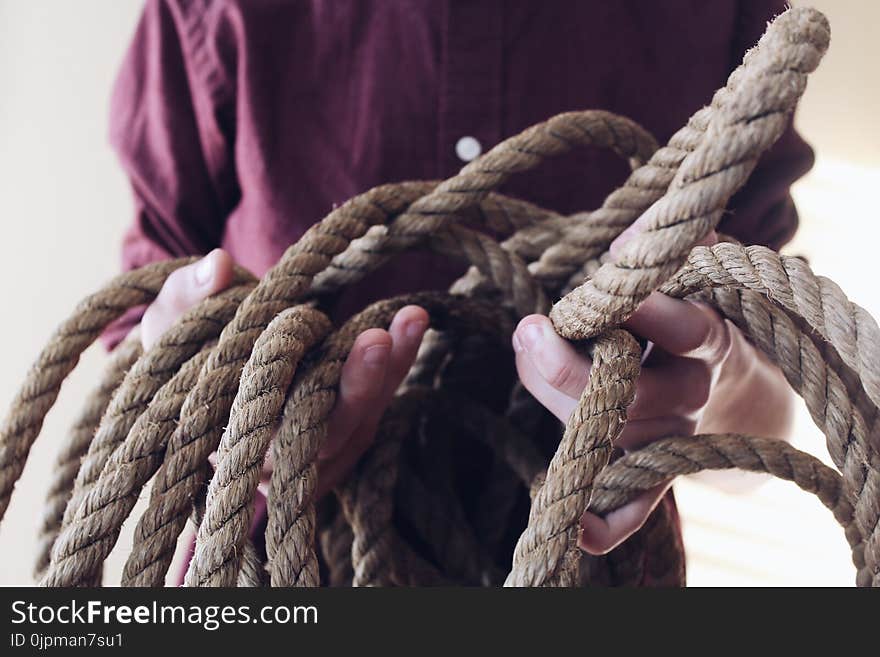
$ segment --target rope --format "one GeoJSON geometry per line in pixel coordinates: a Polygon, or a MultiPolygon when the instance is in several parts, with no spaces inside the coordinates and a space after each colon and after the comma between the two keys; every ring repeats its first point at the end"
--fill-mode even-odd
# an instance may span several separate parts
{"type": "MultiPolygon", "coordinates": [[[[524,586],[683,585],[685,559],[669,509],[661,505],[632,537],[605,557],[587,557],[577,547],[579,519],[586,509],[605,515],[652,486],[698,470],[735,467],[774,474],[818,496],[840,523],[853,550],[857,585],[880,586],[880,357],[880,328],[830,280],[814,275],[802,260],[739,244],[693,247],[716,226],[731,195],[744,184],[758,160],[780,135],[830,41],[823,15],[798,7],[779,16],[714,97],[662,148],[632,120],[595,110],[561,114],[499,144],[446,182],[404,182],[376,187],[338,207],[307,231],[259,281],[240,270],[232,287],[192,308],[144,355],[134,336],[117,351],[62,447],[46,506],[35,575],[47,586],[93,585],[145,485],[153,480],[148,507],[138,521],[121,582],[130,586],[162,586],[179,536],[189,517],[197,526],[195,552],[185,579],[192,586],[402,586],[468,584],[524,586]],[[779,441],[729,434],[666,439],[621,456],[614,446],[633,398],[642,353],[633,336],[618,328],[648,294],[656,291],[710,303],[780,367],[824,433],[837,472],[779,441]],[[317,455],[325,440],[344,362],[358,333],[370,327],[387,327],[396,311],[408,303],[425,307],[432,323],[415,364],[382,420],[375,441],[319,513],[316,507],[317,455]],[[584,343],[593,363],[587,388],[563,428],[515,382],[509,340],[518,317],[547,310],[559,335],[584,343]],[[608,148],[628,160],[634,171],[599,209],[565,216],[496,193],[498,185],[556,155],[585,146],[608,148]],[[328,318],[333,296],[406,249],[428,249],[469,267],[448,293],[426,292],[376,302],[336,328],[328,318]],[[265,564],[248,537],[261,464],[272,450],[265,564]],[[637,219],[643,229],[612,256],[608,245],[637,219]]],[[[5,510],[42,422],[82,352],[115,317],[154,298],[171,272],[193,260],[182,258],[123,274],[83,301],[55,333],[26,377],[0,429],[0,515],[5,510]]]]}
{"type": "Polygon", "coordinates": [[[180,394],[186,394],[196,381],[195,367],[181,368],[182,364],[192,359],[200,350],[207,355],[202,343],[215,339],[253,285],[239,285],[204,301],[185,314],[173,328],[162,335],[156,345],[127,372],[110,403],[79,470],[61,529],[64,539],[56,542],[48,582],[71,585],[80,584],[75,581],[57,580],[53,571],[55,562],[67,558],[85,548],[95,553],[89,560],[96,568],[109,553],[142,487],[158,466],[155,450],[164,449],[164,436],[157,426],[172,427],[180,405],[167,406],[166,396],[182,402],[180,394]],[[149,434],[142,440],[128,440],[128,436],[138,436],[149,434]],[[101,486],[94,486],[102,477],[101,486]],[[115,465],[106,467],[111,459],[115,465]]]}
{"type": "Polygon", "coordinates": [[[734,434],[722,434],[664,439],[623,457],[604,470],[596,479],[596,493],[589,509],[601,515],[620,507],[642,492],[680,475],[692,474],[700,471],[737,468],[748,471],[767,473],[796,484],[802,489],[815,495],[832,513],[835,519],[843,527],[854,552],[854,562],[858,568],[861,560],[857,552],[860,544],[850,527],[855,521],[853,508],[843,488],[841,475],[811,455],[803,453],[782,441],[734,434]]]}
{"type": "Polygon", "coordinates": [[[208,487],[206,513],[199,527],[195,552],[187,576],[187,585],[232,586],[236,580],[239,555],[251,524],[253,510],[249,503],[255,494],[260,478],[263,460],[275,427],[271,421],[278,417],[298,363],[306,351],[330,330],[331,324],[326,315],[306,306],[298,306],[282,312],[272,321],[256,343],[250,359],[242,372],[240,389],[232,405],[232,420],[225,431],[218,450],[218,467],[208,487]]]}
{"type": "Polygon", "coordinates": [[[33,574],[36,581],[42,578],[49,564],[53,545],[61,528],[64,512],[73,493],[74,485],[81,461],[88,451],[90,443],[115,390],[122,382],[127,371],[142,354],[140,331],[136,327],[114,351],[98,386],[87,398],[86,405],[74,423],[66,443],[60,451],[56,459],[51,480],[44,504],[44,513],[38,540],[38,553],[33,574]]]}
{"type": "MultiPolygon", "coordinates": [[[[747,54],[741,67],[731,75],[737,84],[733,97],[715,107],[703,138],[698,146],[683,159],[665,194],[645,211],[640,218],[644,230],[623,246],[613,262],[606,263],[585,283],[554,305],[551,316],[558,333],[571,339],[583,339],[598,334],[603,328],[624,321],[646,297],[674,273],[683,262],[692,246],[715,228],[730,197],[744,184],[760,157],[782,134],[797,101],[805,89],[807,74],[816,68],[830,41],[827,21],[818,13],[794,11],[781,15],[762,37],[757,47],[747,54]]],[[[722,89],[718,94],[731,95],[730,89],[722,89]]]]}

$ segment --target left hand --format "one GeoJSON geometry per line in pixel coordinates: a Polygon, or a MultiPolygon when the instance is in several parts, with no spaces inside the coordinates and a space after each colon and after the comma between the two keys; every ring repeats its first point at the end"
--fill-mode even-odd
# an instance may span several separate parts
{"type": "MultiPolygon", "coordinates": [[[[342,367],[336,403],[327,420],[327,439],[318,455],[318,478],[316,496],[320,497],[342,481],[374,439],[377,427],[383,413],[414,361],[429,320],[427,312],[418,306],[405,306],[396,313],[388,330],[375,328],[364,331],[356,339],[342,367]]],[[[227,288],[233,278],[233,260],[225,250],[215,249],[199,261],[175,271],[168,278],[154,301],[146,310],[141,323],[141,338],[144,349],[148,351],[185,311],[209,296],[227,288]]],[[[271,459],[267,456],[259,489],[266,495],[271,474],[271,459]]],[[[209,458],[214,465],[215,453],[209,458]]]]}
{"type": "MultiPolygon", "coordinates": [[[[384,413],[415,360],[423,336],[429,324],[429,316],[423,308],[410,305],[398,310],[387,330],[376,328],[365,330],[357,337],[342,368],[335,406],[327,420],[326,439],[317,456],[318,476],[315,498],[319,499],[343,481],[375,439],[378,426],[384,413]]],[[[271,449],[267,454],[259,490],[267,496],[272,467],[271,449]]]]}
{"type": "MultiPolygon", "coordinates": [[[[654,293],[646,299],[623,327],[655,344],[637,380],[635,399],[628,410],[628,422],[615,444],[626,450],[636,449],[660,438],[693,434],[699,421],[701,431],[750,433],[781,437],[786,435],[790,421],[790,393],[777,369],[751,345],[734,325],[723,319],[709,306],[654,293]],[[771,414],[756,409],[770,407],[777,409],[771,414]],[[769,403],[755,404],[758,399],[769,403]]],[[[520,381],[536,399],[564,423],[576,406],[589,378],[591,361],[555,332],[548,317],[533,314],[521,320],[512,339],[520,381]]],[[[604,554],[616,547],[640,528],[671,485],[671,481],[645,492],[628,504],[602,517],[586,511],[581,519],[580,547],[591,554],[604,554]]],[[[715,241],[714,233],[707,241],[715,241]]]]}
{"type": "Polygon", "coordinates": [[[327,438],[318,455],[319,474],[316,497],[321,497],[343,480],[374,441],[378,426],[395,393],[415,361],[422,338],[429,324],[429,315],[422,307],[411,305],[398,309],[387,330],[377,328],[365,330],[356,339],[342,369],[335,406],[327,421],[327,438]]]}

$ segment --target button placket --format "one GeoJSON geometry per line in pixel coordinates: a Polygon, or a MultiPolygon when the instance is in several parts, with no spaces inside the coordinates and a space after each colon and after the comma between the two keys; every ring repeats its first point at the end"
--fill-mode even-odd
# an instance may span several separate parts
{"type": "Polygon", "coordinates": [[[438,177],[448,177],[500,141],[501,129],[502,51],[502,8],[499,0],[482,0],[478,2],[463,2],[459,0],[450,0],[446,5],[446,17],[444,36],[443,69],[444,77],[439,100],[438,177]]]}

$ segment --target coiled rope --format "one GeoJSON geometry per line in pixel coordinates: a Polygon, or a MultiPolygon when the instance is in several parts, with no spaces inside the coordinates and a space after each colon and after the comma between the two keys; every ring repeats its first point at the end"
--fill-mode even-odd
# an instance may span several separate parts
{"type": "MultiPolygon", "coordinates": [[[[47,500],[35,575],[50,587],[95,585],[140,492],[152,480],[149,507],[138,520],[122,583],[135,586],[161,586],[187,517],[197,525],[196,549],[185,580],[192,586],[271,586],[469,584],[526,586],[610,584],[684,584],[684,556],[665,506],[659,507],[640,531],[606,557],[587,557],[576,548],[579,516],[587,509],[606,514],[642,491],[683,473],[734,467],[773,474],[812,492],[832,511],[852,547],[858,585],[880,585],[880,439],[875,428],[880,397],[880,332],[875,321],[826,278],[815,276],[802,260],[732,243],[693,247],[716,227],[731,195],[744,184],[759,158],[779,137],[829,43],[829,26],[820,12],[796,7],[779,16],[714,97],[662,148],[635,122],[603,111],[567,112],[509,138],[444,182],[412,182],[376,187],[338,207],[303,236],[259,282],[240,270],[232,286],[191,309],[144,355],[133,336],[117,350],[62,448],[47,500]],[[711,303],[780,367],[826,436],[835,471],[780,441],[737,435],[670,437],[618,458],[613,443],[624,428],[642,355],[637,340],[619,327],[649,293],[656,291],[711,303]],[[317,453],[324,442],[344,359],[361,330],[387,326],[397,309],[412,302],[427,309],[432,323],[416,363],[382,421],[375,442],[329,500],[315,500],[317,453]],[[517,319],[527,313],[548,312],[560,336],[584,341],[593,361],[589,383],[562,432],[514,380],[509,343],[517,319]],[[568,150],[589,146],[611,149],[634,167],[629,179],[596,210],[565,217],[493,192],[505,180],[568,150]],[[471,266],[447,293],[427,292],[377,302],[336,328],[327,317],[328,298],[406,249],[430,249],[471,266]],[[248,538],[262,462],[272,450],[265,560],[248,538]],[[638,218],[644,229],[611,257],[607,247],[638,218]],[[216,450],[216,470],[207,459],[216,450]]],[[[5,510],[43,420],[83,350],[123,311],[152,301],[168,276],[192,258],[157,263],[120,276],[83,301],[55,333],[28,374],[0,430],[0,515],[5,510]]]]}

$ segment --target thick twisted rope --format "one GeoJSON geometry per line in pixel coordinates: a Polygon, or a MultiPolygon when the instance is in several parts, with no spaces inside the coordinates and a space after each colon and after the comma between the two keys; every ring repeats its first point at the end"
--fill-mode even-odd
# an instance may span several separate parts
{"type": "Polygon", "coordinates": [[[87,398],[86,405],[74,423],[67,441],[63,446],[56,459],[44,506],[44,512],[38,539],[38,552],[33,574],[36,581],[42,578],[50,561],[52,547],[61,528],[64,512],[72,495],[75,481],[82,460],[88,451],[89,446],[115,390],[122,382],[127,371],[142,354],[140,331],[136,329],[114,351],[98,386],[87,398]]]}
{"type": "Polygon", "coordinates": [[[115,545],[124,522],[133,508],[143,487],[162,462],[166,440],[176,426],[180,409],[187,394],[197,380],[199,371],[214,344],[209,342],[203,349],[185,363],[180,369],[157,393],[145,412],[139,417],[125,441],[110,455],[96,483],[85,495],[61,531],[53,549],[51,563],[43,583],[48,586],[70,586],[87,584],[90,573],[97,570],[115,545]]]}
{"type": "MultiPolygon", "coordinates": [[[[187,313],[129,370],[110,403],[80,468],[72,496],[65,512],[62,528],[63,541],[59,540],[53,551],[53,560],[70,560],[79,550],[90,550],[89,562],[97,567],[112,549],[119,532],[142,487],[154,472],[157,464],[141,460],[129,466],[130,459],[141,452],[146,445],[160,444],[146,453],[153,454],[155,449],[164,448],[164,437],[157,427],[155,413],[146,413],[152,404],[167,418],[171,409],[175,414],[170,418],[176,421],[178,406],[169,409],[160,401],[180,388],[179,382],[159,393],[181,368],[181,364],[189,360],[201,349],[204,342],[215,339],[253,285],[235,286],[199,304],[187,313]],[[122,468],[122,455],[127,455],[125,467],[132,467],[123,477],[115,468],[122,468]],[[128,441],[128,451],[118,450],[133,430],[135,438],[128,441]],[[138,439],[146,430],[150,433],[150,441],[138,439]],[[94,486],[102,475],[104,480],[93,496],[94,486]],[[106,475],[107,463],[117,456],[106,475]]],[[[73,585],[81,582],[61,580],[54,574],[49,574],[48,583],[73,585]]],[[[190,380],[185,384],[191,387],[196,381],[190,380]]],[[[68,568],[66,572],[83,572],[68,568]]]]}
{"type": "Polygon", "coordinates": [[[0,428],[0,518],[4,516],[15,483],[20,476],[31,447],[39,432],[46,414],[55,402],[62,382],[76,365],[81,354],[109,324],[130,308],[148,303],[155,297],[168,275],[180,267],[193,262],[194,258],[154,263],[138,270],[119,275],[105,289],[84,299],[75,309],[73,315],[57,329],[29,371],[0,428]]]}
{"type": "Polygon", "coordinates": [[[756,246],[745,247],[727,243],[720,243],[710,248],[697,246],[689,253],[685,264],[675,277],[660,289],[667,294],[682,296],[709,286],[740,287],[772,296],[774,302],[793,315],[803,319],[818,335],[833,346],[845,364],[855,372],[874,405],[880,407],[880,377],[876,371],[876,363],[880,362],[880,328],[875,321],[864,309],[850,301],[839,287],[827,278],[814,275],[804,259],[779,255],[766,247],[756,246]]]}
{"type": "Polygon", "coordinates": [[[367,328],[387,326],[398,309],[409,304],[416,304],[427,310],[435,327],[454,326],[461,330],[509,333],[513,328],[499,309],[474,301],[452,298],[446,295],[422,293],[376,303],[350,320],[338,331],[330,336],[320,348],[319,357],[303,372],[301,380],[295,383],[287,402],[280,430],[273,445],[273,469],[269,492],[269,518],[266,539],[269,568],[273,586],[314,586],[318,584],[316,556],[314,552],[314,495],[317,453],[326,438],[326,422],[336,398],[335,388],[338,384],[343,362],[357,335],[367,328]]]}
{"type": "Polygon", "coordinates": [[[125,568],[123,582],[141,585],[158,584],[161,580],[161,569],[169,564],[176,538],[182,528],[189,504],[200,484],[200,470],[193,464],[204,460],[217,446],[220,436],[219,425],[228,414],[239,374],[258,335],[278,312],[292,305],[307,292],[315,276],[354,239],[363,235],[369,226],[387,223],[394,212],[402,212],[395,218],[389,233],[398,245],[416,244],[457,218],[457,214],[478,204],[490,190],[516,172],[535,165],[548,155],[566,150],[570,139],[567,133],[545,135],[539,125],[516,137],[507,140],[448,180],[407,206],[405,195],[407,184],[375,188],[341,206],[306,232],[297,244],[289,248],[278,264],[269,271],[241,306],[234,319],[225,327],[216,350],[218,355],[206,362],[202,378],[192,393],[193,403],[184,405],[180,431],[170,440],[167,466],[159,470],[149,508],[137,526],[138,546],[150,546],[133,554],[125,568]],[[210,414],[203,407],[205,399],[216,402],[210,414]],[[152,574],[144,575],[148,567],[152,574]]]}
{"type": "Polygon", "coordinates": [[[844,527],[853,522],[853,508],[843,493],[841,475],[814,457],[798,450],[783,441],[733,434],[707,435],[665,438],[624,456],[607,467],[596,479],[594,496],[589,507],[591,511],[603,515],[621,507],[641,493],[679,476],[703,471],[735,468],[748,471],[767,473],[794,483],[804,490],[815,494],[832,513],[837,521],[844,527]]]}
{"type": "MultiPolygon", "coordinates": [[[[724,101],[729,95],[719,91],[713,105],[695,116],[686,128],[675,136],[667,149],[658,153],[652,161],[630,178],[632,186],[625,186],[619,195],[612,195],[600,211],[589,217],[592,221],[578,224],[570,231],[570,235],[578,229],[590,238],[589,242],[577,244],[578,248],[566,247],[572,241],[568,235],[560,245],[547,250],[542,257],[532,268],[533,273],[543,273],[545,281],[558,282],[563,276],[571,273],[571,268],[560,268],[559,262],[574,251],[573,261],[582,264],[585,258],[595,256],[618,234],[620,230],[608,230],[604,233],[593,225],[611,222],[622,213],[624,217],[621,228],[626,226],[637,214],[626,218],[626,209],[640,211],[663,194],[670,183],[678,176],[686,179],[687,167],[682,173],[676,170],[683,163],[696,168],[693,156],[689,162],[685,156],[702,142],[705,131],[714,115],[734,114],[729,106],[725,109],[724,101]],[[627,195],[634,188],[641,192],[627,195]],[[615,216],[614,210],[623,210],[615,216]]],[[[752,163],[748,166],[748,170],[741,173],[739,181],[734,180],[727,183],[732,187],[725,198],[723,190],[716,202],[719,207],[718,217],[731,192],[745,180],[759,154],[777,138],[782,128],[772,125],[760,135],[764,140],[756,139],[751,146],[752,163]]],[[[747,59],[743,66],[732,75],[728,90],[734,89],[745,81],[746,88],[758,86],[750,83],[749,73],[755,79],[763,78],[767,85],[772,84],[767,78],[767,69],[772,70],[772,66],[763,65],[758,55],[762,51],[758,48],[751,58],[751,62],[747,59]]],[[[765,52],[769,52],[767,44],[772,44],[774,38],[780,41],[788,37],[783,26],[774,34],[771,30],[763,42],[765,52]]],[[[693,188],[683,197],[695,198],[697,203],[705,202],[700,195],[706,196],[700,189],[693,188]]],[[[793,98],[782,98],[779,107],[791,109],[799,96],[798,92],[793,98]]],[[[557,305],[557,311],[564,308],[577,293],[567,297],[557,305]]],[[[584,307],[578,307],[571,314],[583,315],[584,307]]],[[[752,116],[738,117],[742,121],[751,123],[752,116]]],[[[718,141],[724,143],[725,135],[713,136],[718,141]]],[[[725,136],[729,142],[734,132],[732,128],[725,136]]],[[[681,208],[671,204],[672,209],[686,214],[681,208]]],[[[431,357],[436,361],[437,357],[426,350],[426,357],[431,357]]],[[[808,63],[805,69],[810,70],[816,63],[808,63]]],[[[642,299],[638,297],[632,305],[631,310],[642,299]]],[[[722,162],[719,171],[725,170],[726,163],[722,162]]],[[[442,346],[430,345],[436,350],[442,350],[442,346]]],[[[689,247],[698,237],[686,244],[685,248],[689,247]]],[[[567,324],[571,324],[572,317],[567,317],[567,324]]],[[[713,184],[715,188],[712,192],[717,193],[717,186],[713,184]]],[[[765,112],[763,108],[754,114],[765,112]]],[[[824,51],[824,46],[820,45],[819,49],[824,51]]],[[[678,237],[678,243],[685,241],[678,237]]]]}
{"type": "Polygon", "coordinates": [[[815,423],[825,434],[830,456],[842,473],[845,489],[856,510],[856,523],[863,540],[868,541],[865,548],[866,575],[860,574],[859,582],[865,583],[864,576],[877,581],[878,562],[877,529],[880,512],[880,463],[875,452],[869,445],[870,434],[862,414],[853,404],[845,385],[833,369],[826,364],[812,339],[799,329],[787,314],[776,308],[759,295],[741,292],[718,290],[713,295],[713,299],[724,314],[742,329],[768,357],[780,367],[790,385],[802,396],[815,423]]]}
{"type": "Polygon", "coordinates": [[[686,568],[684,550],[676,519],[667,504],[661,503],[648,518],[643,526],[624,543],[630,543],[631,547],[620,546],[603,557],[612,576],[610,584],[616,586],[684,587],[686,582],[686,568]]]}
{"type": "Polygon", "coordinates": [[[860,545],[852,526],[855,521],[853,508],[843,488],[841,475],[812,456],[802,452],[779,440],[731,434],[722,434],[679,438],[668,438],[651,444],[616,461],[601,473],[595,482],[595,493],[589,509],[600,514],[606,514],[622,506],[642,492],[680,475],[691,474],[701,471],[736,468],[747,471],[768,473],[785,480],[791,481],[807,492],[813,493],[832,513],[835,519],[843,528],[854,552],[854,562],[858,567],[861,560],[858,552],[860,545]]]}
{"type": "Polygon", "coordinates": [[[318,540],[322,559],[328,571],[326,584],[332,587],[347,587],[352,585],[354,577],[352,558],[353,535],[351,526],[341,512],[336,512],[331,521],[320,530],[318,540]]]}
{"type": "Polygon", "coordinates": [[[855,500],[859,529],[868,542],[865,553],[869,575],[876,578],[878,569],[880,522],[880,483],[875,471],[879,464],[877,436],[863,415],[864,404],[860,407],[855,403],[860,398],[829,364],[826,351],[820,351],[812,337],[799,327],[782,309],[801,319],[806,329],[829,340],[828,345],[853,369],[864,368],[876,343],[877,326],[863,310],[848,300],[837,287],[814,275],[801,259],[781,257],[765,248],[720,244],[710,249],[697,246],[683,269],[662,288],[666,293],[682,296],[704,288],[726,288],[713,291],[712,301],[754,341],[782,370],[790,384],[803,396],[816,423],[825,432],[833,461],[844,472],[844,485],[855,500]],[[864,338],[846,340],[860,329],[864,329],[864,338]],[[856,343],[866,353],[857,354],[856,343]],[[765,300],[762,294],[771,298],[773,303],[765,300]],[[739,288],[739,294],[734,294],[732,288],[739,288]]]}
{"type": "MultiPolygon", "coordinates": [[[[149,508],[138,522],[123,584],[161,585],[181,528],[191,514],[200,529],[187,581],[196,585],[265,585],[313,586],[321,583],[316,536],[332,583],[415,585],[497,581],[510,564],[496,562],[507,524],[521,528],[507,585],[577,585],[594,582],[682,584],[683,561],[669,514],[661,510],[622,548],[603,559],[584,559],[576,547],[579,516],[589,506],[601,514],[656,480],[701,467],[762,468],[817,492],[845,527],[861,584],[880,585],[880,467],[877,438],[878,404],[877,325],[829,281],[812,275],[802,261],[734,245],[690,249],[716,223],[725,205],[781,131],[828,43],[828,25],[818,12],[794,8],[776,20],[715,97],[660,151],[647,134],[629,120],[599,112],[564,114],[507,140],[445,182],[389,185],[371,190],[338,208],[308,232],[255,287],[217,295],[169,331],[123,378],[117,368],[92,398],[64,454],[68,461],[85,454],[57,536],[44,582],[55,586],[92,584],[145,482],[155,475],[149,508]],[[656,289],[711,302],[779,365],[826,434],[829,451],[842,474],[833,476],[783,444],[729,435],[665,442],[607,465],[638,375],[639,349],[630,335],[616,329],[646,295],[656,289]],[[342,510],[320,522],[315,511],[316,456],[324,440],[343,362],[358,332],[387,323],[405,302],[426,306],[435,327],[373,446],[337,492],[342,510]],[[547,311],[548,300],[583,274],[592,278],[557,303],[551,316],[559,333],[572,338],[599,336],[590,346],[594,362],[587,388],[550,459],[537,408],[507,376],[480,377],[482,342],[466,336],[487,335],[506,350],[514,320],[525,313],[547,311]],[[510,176],[581,144],[609,147],[641,166],[597,211],[564,217],[489,192],[510,176]],[[471,264],[451,295],[424,294],[376,303],[334,332],[320,309],[326,294],[351,283],[402,250],[418,246],[471,264]],[[531,492],[529,516],[520,518],[515,503],[498,503],[498,524],[472,513],[452,480],[461,468],[451,435],[480,437],[492,465],[482,504],[531,492]],[[265,569],[247,536],[259,469],[271,440],[273,459],[265,569]],[[610,242],[641,215],[644,228],[613,257],[605,253],[610,242]],[[217,467],[206,492],[207,457],[219,447],[217,467]],[[508,421],[497,415],[497,399],[513,399],[508,421]],[[506,238],[502,244],[464,224],[489,229],[506,238]],[[491,412],[475,400],[494,400],[491,412]]],[[[4,508],[29,450],[65,376],[102,327],[130,306],[148,302],[180,260],[124,275],[82,303],[39,357],[0,432],[0,502],[4,508]]],[[[59,523],[57,504],[47,525],[49,537],[59,523]]],[[[68,496],[70,474],[67,468],[58,494],[68,496]]]]}
{"type": "Polygon", "coordinates": [[[225,431],[217,453],[218,466],[208,487],[206,512],[198,530],[195,553],[189,567],[186,580],[189,586],[232,586],[237,579],[241,553],[251,524],[253,513],[251,502],[260,479],[264,459],[298,363],[306,351],[329,332],[332,324],[323,313],[307,306],[298,306],[282,312],[272,321],[258,340],[250,358],[242,373],[239,391],[233,403],[230,422],[225,431]]]}
{"type": "Polygon", "coordinates": [[[815,69],[828,46],[829,28],[826,19],[817,12],[793,10],[785,13],[772,23],[756,47],[746,55],[738,76],[736,93],[713,112],[705,135],[696,149],[684,158],[665,195],[653,204],[641,217],[643,230],[621,248],[612,262],[603,265],[589,280],[557,303],[550,314],[558,333],[572,339],[581,339],[595,335],[604,328],[624,321],[644,299],[679,268],[693,245],[715,228],[729,199],[745,182],[762,154],[781,136],[797,101],[805,89],[807,74],[815,69]]]}
{"type": "Polygon", "coordinates": [[[100,474],[110,455],[125,438],[138,418],[144,411],[157,392],[171,377],[178,368],[198,351],[204,342],[216,338],[224,324],[231,318],[238,304],[251,288],[247,286],[237,286],[199,304],[185,314],[171,329],[161,336],[155,347],[139,359],[128,372],[112,398],[77,475],[74,491],[65,514],[65,524],[69,521],[100,474]]]}
{"type": "Polygon", "coordinates": [[[635,340],[626,332],[618,330],[598,338],[593,346],[590,378],[579,403],[568,420],[562,441],[547,470],[545,481],[533,498],[528,527],[519,540],[514,553],[513,568],[505,584],[512,586],[541,585],[550,581],[563,566],[562,559],[576,550],[577,523],[590,498],[593,479],[609,461],[613,442],[623,429],[626,421],[626,407],[632,402],[635,392],[635,380],[639,373],[640,350],[635,340]]]}
{"type": "Polygon", "coordinates": [[[392,574],[387,567],[392,561],[394,536],[392,495],[398,474],[397,466],[402,442],[410,431],[421,399],[412,395],[403,395],[396,398],[378,427],[376,441],[359,462],[355,476],[351,477],[336,491],[351,534],[348,559],[352,569],[352,586],[382,586],[392,584],[392,574]]]}
{"type": "MultiPolygon", "coordinates": [[[[532,280],[525,272],[525,266],[513,256],[512,267],[509,258],[499,257],[499,251],[495,249],[493,258],[492,241],[465,230],[453,230],[450,235],[459,242],[458,246],[478,267],[482,264],[496,280],[512,279],[514,303],[529,310],[542,310],[545,303],[538,287],[534,293],[534,286],[523,294],[518,292],[532,280]],[[485,260],[481,256],[485,250],[490,254],[485,260]]],[[[533,166],[536,159],[523,156],[523,148],[533,140],[533,132],[544,138],[535,140],[536,147],[544,148],[547,153],[552,153],[560,147],[552,144],[553,140],[558,141],[568,126],[575,125],[582,134],[587,134],[591,143],[611,135],[614,139],[607,142],[613,147],[626,152],[626,140],[620,138],[621,129],[618,124],[616,133],[613,125],[621,122],[602,112],[599,121],[613,126],[595,137],[592,133],[597,130],[592,116],[561,117],[553,120],[545,134],[536,130],[531,130],[499,146],[497,151],[504,153],[510,151],[518,154],[512,163],[505,161],[503,166],[512,171],[517,166],[533,166]]],[[[487,168],[482,169],[475,167],[476,171],[472,173],[465,170],[457,178],[467,185],[471,179],[478,180],[485,177],[487,168]]],[[[401,226],[404,232],[411,229],[407,224],[412,222],[413,207],[409,212],[398,218],[394,225],[401,226]]],[[[444,183],[434,190],[434,196],[445,193],[444,186],[454,190],[454,185],[444,183]]],[[[472,201],[479,200],[486,192],[471,192],[472,201]]],[[[631,139],[634,145],[634,155],[638,154],[640,145],[637,139],[631,139]]],[[[493,173],[497,184],[507,176],[499,176],[499,170],[493,173]]],[[[344,267],[343,271],[349,272],[356,271],[352,267],[344,267]]],[[[490,166],[494,158],[490,155],[487,159],[490,166]]],[[[415,205],[424,204],[424,200],[418,200],[415,205]]],[[[438,245],[444,247],[441,240],[438,245]]],[[[654,149],[649,144],[646,148],[654,149]]]]}

